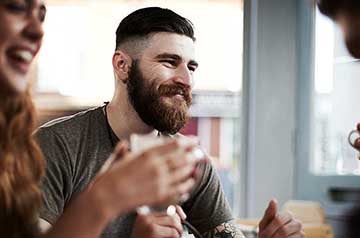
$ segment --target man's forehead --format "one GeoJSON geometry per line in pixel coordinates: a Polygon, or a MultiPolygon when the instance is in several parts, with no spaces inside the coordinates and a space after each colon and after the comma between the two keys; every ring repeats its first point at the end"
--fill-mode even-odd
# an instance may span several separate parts
{"type": "Polygon", "coordinates": [[[166,53],[178,55],[184,59],[193,60],[195,56],[194,41],[189,37],[185,35],[182,35],[174,33],[160,32],[161,33],[156,33],[151,36],[149,40],[149,44],[147,48],[144,52],[147,55],[151,57],[156,57],[157,55],[166,53]]]}

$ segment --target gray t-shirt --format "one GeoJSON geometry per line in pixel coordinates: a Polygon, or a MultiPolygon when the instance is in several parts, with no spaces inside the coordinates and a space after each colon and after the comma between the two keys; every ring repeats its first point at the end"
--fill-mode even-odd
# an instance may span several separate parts
{"type": "MultiPolygon", "coordinates": [[[[102,109],[104,107],[99,107],[70,116],[54,120],[40,127],[36,134],[39,143],[45,157],[47,163],[46,174],[42,182],[43,196],[43,205],[40,212],[40,217],[54,224],[59,217],[63,212],[71,198],[83,190],[97,173],[111,153],[113,149],[113,142],[118,142],[118,139],[112,130],[107,127],[106,119],[102,109]]],[[[181,206],[187,215],[187,220],[202,233],[210,230],[223,223],[232,219],[231,212],[220,184],[220,182],[215,170],[209,163],[199,165],[200,179],[191,194],[189,199],[181,206]]],[[[117,217],[105,230],[102,237],[107,238],[111,238],[130,237],[132,228],[136,216],[134,212],[117,217]]]]}

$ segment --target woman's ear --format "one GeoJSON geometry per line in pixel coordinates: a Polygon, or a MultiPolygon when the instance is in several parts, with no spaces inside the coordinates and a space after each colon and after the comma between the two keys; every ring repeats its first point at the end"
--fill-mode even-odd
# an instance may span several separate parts
{"type": "Polygon", "coordinates": [[[127,54],[120,50],[116,50],[113,56],[112,62],[114,71],[117,76],[118,79],[125,83],[127,82],[128,77],[131,66],[131,59],[127,54]]]}

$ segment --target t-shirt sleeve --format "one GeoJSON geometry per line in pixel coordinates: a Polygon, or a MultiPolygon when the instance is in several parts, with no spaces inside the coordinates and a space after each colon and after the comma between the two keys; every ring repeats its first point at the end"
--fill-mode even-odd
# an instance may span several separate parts
{"type": "Polygon", "coordinates": [[[42,180],[41,185],[43,197],[43,202],[40,211],[40,217],[53,225],[62,213],[63,213],[65,205],[71,197],[72,186],[71,177],[72,179],[71,170],[71,163],[69,151],[64,139],[54,132],[49,128],[41,128],[37,131],[36,135],[38,142],[42,150],[46,163],[46,171],[45,176],[42,180]]]}
{"type": "Polygon", "coordinates": [[[209,163],[204,163],[199,166],[199,181],[191,195],[188,201],[183,204],[182,207],[187,215],[187,219],[200,233],[204,233],[213,229],[219,225],[232,219],[231,209],[226,199],[225,195],[221,186],[219,178],[216,172],[214,167],[209,163]]]}

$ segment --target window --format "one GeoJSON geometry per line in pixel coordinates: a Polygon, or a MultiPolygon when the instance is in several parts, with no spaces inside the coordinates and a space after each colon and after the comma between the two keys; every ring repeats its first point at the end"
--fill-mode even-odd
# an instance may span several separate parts
{"type": "Polygon", "coordinates": [[[357,159],[357,153],[348,143],[347,137],[349,132],[355,128],[360,116],[359,110],[354,107],[360,99],[359,93],[360,83],[358,76],[360,72],[360,64],[353,58],[348,53],[343,41],[343,36],[340,28],[329,19],[317,11],[316,15],[315,36],[315,75],[313,97],[314,105],[314,109],[312,117],[313,137],[313,157],[311,165],[311,171],[316,174],[323,175],[360,175],[360,163],[357,159]]]}

